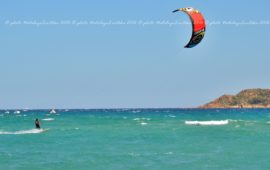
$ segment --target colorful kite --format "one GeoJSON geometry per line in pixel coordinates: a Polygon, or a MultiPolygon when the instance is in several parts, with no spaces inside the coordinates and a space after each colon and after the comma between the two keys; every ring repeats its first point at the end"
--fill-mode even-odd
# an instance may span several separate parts
{"type": "Polygon", "coordinates": [[[202,40],[204,37],[206,29],[206,25],[205,20],[202,14],[197,10],[191,7],[187,7],[189,8],[184,8],[178,9],[172,12],[175,12],[182,11],[189,15],[190,19],[192,22],[193,31],[192,36],[189,42],[185,47],[186,48],[192,48],[199,44],[202,40]]]}

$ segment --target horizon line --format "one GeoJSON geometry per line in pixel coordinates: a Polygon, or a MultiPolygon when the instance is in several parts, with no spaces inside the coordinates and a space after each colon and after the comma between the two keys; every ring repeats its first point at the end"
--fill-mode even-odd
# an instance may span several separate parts
{"type": "Polygon", "coordinates": [[[76,110],[134,110],[138,109],[143,110],[149,110],[151,109],[156,110],[160,109],[165,110],[165,109],[184,110],[193,110],[191,109],[198,110],[207,110],[224,109],[224,110],[231,109],[265,109],[270,109],[269,107],[253,108],[209,108],[191,107],[171,107],[165,108],[167,107],[161,108],[154,108],[148,107],[150,108],[145,107],[143,108],[57,108],[59,109],[53,108],[55,109],[42,108],[28,109],[30,108],[24,109],[0,109],[0,111],[25,111],[42,110],[76,110]]]}

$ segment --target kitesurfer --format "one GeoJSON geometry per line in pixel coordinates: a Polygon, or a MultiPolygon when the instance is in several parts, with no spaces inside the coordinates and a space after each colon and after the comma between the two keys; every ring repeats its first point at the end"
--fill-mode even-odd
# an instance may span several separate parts
{"type": "Polygon", "coordinates": [[[39,118],[36,118],[35,123],[36,128],[39,129],[40,129],[40,123],[38,119],[39,118]]]}

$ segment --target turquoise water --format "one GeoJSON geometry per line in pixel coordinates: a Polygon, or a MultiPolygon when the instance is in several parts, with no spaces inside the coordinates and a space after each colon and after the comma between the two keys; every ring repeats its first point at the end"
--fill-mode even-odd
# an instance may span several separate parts
{"type": "Polygon", "coordinates": [[[6,170],[11,169],[64,169],[82,169],[105,170],[109,169],[118,170],[139,170],[143,169],[164,170],[180,169],[197,170],[203,169],[208,170],[215,169],[222,169],[226,170],[241,169],[245,170],[252,169],[270,169],[270,110],[208,110],[146,109],[120,110],[83,110],[57,111],[57,115],[50,115],[47,110],[21,112],[18,116],[12,112],[8,114],[0,110],[0,169],[6,170]],[[228,120],[228,124],[203,126],[187,125],[185,121],[212,121],[210,120],[221,121],[228,120]],[[36,117],[40,118],[42,128],[48,131],[39,131],[34,129],[34,122],[36,117]]]}

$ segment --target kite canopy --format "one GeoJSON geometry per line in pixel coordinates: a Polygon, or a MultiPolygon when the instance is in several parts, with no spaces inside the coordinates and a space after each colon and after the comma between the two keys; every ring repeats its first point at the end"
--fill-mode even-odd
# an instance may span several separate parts
{"type": "Polygon", "coordinates": [[[192,48],[199,44],[202,40],[204,37],[206,29],[206,25],[205,20],[202,14],[197,10],[191,7],[187,7],[189,8],[184,8],[178,9],[172,12],[176,12],[180,11],[184,12],[189,15],[190,19],[191,20],[193,29],[192,36],[189,42],[185,47],[186,48],[192,48]]]}

